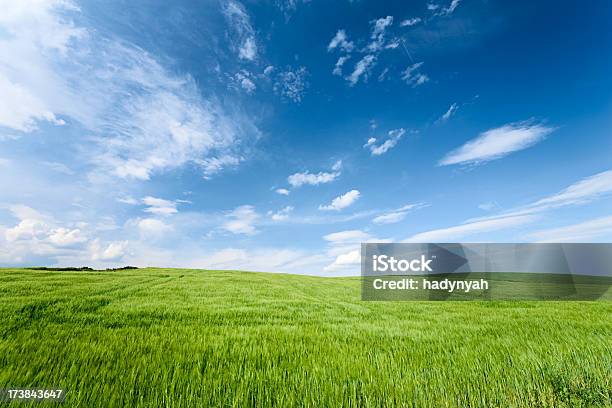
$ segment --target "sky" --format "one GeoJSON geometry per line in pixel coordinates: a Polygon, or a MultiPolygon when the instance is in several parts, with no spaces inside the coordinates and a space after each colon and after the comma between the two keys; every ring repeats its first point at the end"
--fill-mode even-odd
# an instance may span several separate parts
{"type": "Polygon", "coordinates": [[[236,269],[331,276],[359,274],[361,242],[612,242],[612,33],[609,28],[612,6],[609,1],[563,1],[441,0],[398,2],[355,0],[267,0],[136,1],[0,0],[0,266],[145,266],[236,269]]]}

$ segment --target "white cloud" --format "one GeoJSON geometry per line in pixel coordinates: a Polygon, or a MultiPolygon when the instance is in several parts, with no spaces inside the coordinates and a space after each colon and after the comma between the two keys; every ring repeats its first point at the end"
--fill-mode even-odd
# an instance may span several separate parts
{"type": "Polygon", "coordinates": [[[176,202],[158,198],[149,196],[143,198],[142,202],[148,206],[144,211],[150,213],[157,215],[161,215],[165,216],[177,213],[177,204],[176,202]]]}
{"type": "Polygon", "coordinates": [[[336,63],[333,71],[333,75],[342,76],[342,68],[345,62],[349,59],[350,59],[350,56],[342,56],[340,57],[339,57],[336,63]]]}
{"type": "Polygon", "coordinates": [[[337,31],[337,32],[330,42],[327,48],[328,51],[331,51],[339,47],[341,49],[346,52],[351,52],[354,46],[353,42],[349,41],[345,31],[341,29],[337,31]]]}
{"type": "Polygon", "coordinates": [[[163,237],[168,233],[173,230],[172,226],[166,223],[161,220],[153,218],[145,218],[137,221],[137,226],[140,233],[143,238],[159,239],[163,237]]]}
{"type": "Polygon", "coordinates": [[[249,61],[254,61],[257,57],[257,44],[255,39],[254,30],[250,21],[250,17],[242,4],[238,1],[230,0],[225,3],[223,7],[223,12],[229,25],[233,32],[234,38],[234,46],[239,58],[249,61]]]}
{"type": "Polygon", "coordinates": [[[294,209],[295,208],[291,206],[287,206],[276,212],[272,212],[272,211],[268,212],[268,216],[274,221],[284,221],[288,219],[290,214],[294,209]]]}
{"type": "Polygon", "coordinates": [[[134,198],[130,196],[124,196],[126,197],[121,197],[116,199],[116,201],[126,204],[131,205],[136,205],[140,202],[134,198]]]}
{"type": "Polygon", "coordinates": [[[457,103],[453,103],[448,109],[436,122],[436,124],[443,124],[447,122],[457,111],[459,107],[457,103]]]}
{"type": "Polygon", "coordinates": [[[427,206],[427,204],[421,203],[417,203],[415,204],[410,204],[406,205],[394,210],[385,213],[378,216],[373,219],[373,224],[390,224],[397,223],[403,220],[410,211],[417,209],[422,208],[427,206]]]}
{"type": "Polygon", "coordinates": [[[556,228],[540,230],[529,234],[529,239],[541,242],[592,242],[598,239],[605,239],[608,243],[612,238],[612,215],[598,218],[575,224],[556,228]]]}
{"type": "Polygon", "coordinates": [[[395,129],[388,132],[388,137],[383,143],[377,144],[377,139],[373,137],[369,138],[367,142],[363,147],[369,149],[372,155],[381,155],[385,153],[394,147],[406,132],[404,128],[398,128],[400,129],[395,129]]]}
{"type": "Polygon", "coordinates": [[[259,214],[257,214],[253,206],[249,205],[241,205],[226,215],[227,220],[223,223],[222,228],[226,231],[236,234],[252,235],[258,232],[254,224],[259,218],[259,214]]]}
{"type": "Polygon", "coordinates": [[[289,184],[294,187],[299,187],[303,185],[316,185],[328,183],[333,181],[339,176],[339,172],[327,172],[311,173],[307,171],[306,172],[296,173],[289,176],[288,179],[289,184]]]}
{"type": "Polygon", "coordinates": [[[585,178],[569,186],[556,194],[551,195],[527,205],[509,211],[508,214],[525,214],[545,211],[568,206],[588,203],[603,196],[612,193],[612,170],[608,170],[585,178]]]}
{"type": "Polygon", "coordinates": [[[387,27],[393,24],[393,16],[387,16],[373,21],[373,27],[371,37],[371,42],[368,46],[368,50],[371,52],[376,52],[382,50],[385,39],[385,34],[387,27]]]}
{"type": "Polygon", "coordinates": [[[283,72],[279,73],[276,83],[274,85],[274,91],[283,97],[295,102],[300,102],[308,86],[308,83],[306,79],[308,72],[303,66],[295,70],[289,69],[283,72]]]}
{"type": "Polygon", "coordinates": [[[282,195],[288,196],[290,193],[291,192],[287,189],[283,188],[279,188],[275,190],[276,193],[282,195]]]}
{"type": "MultiPolygon", "coordinates": [[[[407,242],[435,242],[448,241],[476,234],[504,229],[526,224],[536,220],[539,213],[573,205],[585,204],[603,196],[612,194],[612,170],[608,170],[583,179],[573,184],[556,194],[551,195],[527,205],[516,208],[497,215],[471,219],[457,226],[433,230],[417,234],[409,238],[407,242]]],[[[592,228],[591,224],[579,227],[585,229],[592,228]]],[[[545,239],[544,232],[540,238],[545,239]]],[[[568,237],[572,231],[568,229],[568,237]]],[[[580,231],[577,226],[576,234],[580,231]]]]}
{"type": "MultiPolygon", "coordinates": [[[[452,0],[448,7],[441,8],[440,11],[436,11],[436,15],[440,16],[441,15],[448,15],[452,14],[459,5],[461,0],[452,0]]],[[[435,10],[439,8],[438,6],[436,9],[431,10],[435,10]]]]}
{"type": "Polygon", "coordinates": [[[371,238],[370,234],[360,230],[346,230],[324,235],[323,239],[334,244],[356,243],[365,242],[371,238]]]}
{"type": "Polygon", "coordinates": [[[354,250],[338,255],[332,264],[325,266],[324,270],[329,272],[333,272],[349,267],[353,267],[353,269],[359,265],[361,261],[361,255],[359,250],[354,250]]]}
{"type": "Polygon", "coordinates": [[[482,203],[478,205],[478,208],[485,211],[491,211],[499,207],[497,203],[492,201],[488,202],[482,203]]]}
{"type": "Polygon", "coordinates": [[[82,234],[82,232],[78,229],[57,228],[53,230],[51,234],[48,237],[49,242],[54,245],[60,247],[67,247],[86,242],[88,238],[82,234]]]}
{"type": "Polygon", "coordinates": [[[249,37],[244,40],[242,45],[239,50],[239,58],[240,58],[252,61],[257,58],[257,48],[256,43],[254,37],[249,37]]]}
{"type": "Polygon", "coordinates": [[[128,241],[118,241],[112,242],[107,245],[102,245],[99,239],[96,239],[91,242],[89,248],[91,260],[96,261],[116,261],[120,259],[125,255],[128,244],[128,241]]]}
{"type": "Polygon", "coordinates": [[[508,124],[497,128],[491,129],[481,134],[476,138],[468,142],[459,148],[447,154],[439,163],[439,165],[466,164],[477,164],[501,158],[511,153],[525,149],[541,141],[549,134],[555,130],[555,128],[546,126],[530,121],[524,121],[508,124]]]}
{"type": "Polygon", "coordinates": [[[360,192],[357,190],[352,190],[348,192],[333,199],[329,205],[323,205],[319,206],[319,210],[324,210],[328,211],[330,210],[334,211],[338,211],[348,207],[354,203],[360,196],[360,192]]]}
{"type": "Polygon", "coordinates": [[[400,24],[401,27],[408,27],[413,26],[421,22],[422,21],[421,18],[417,17],[413,18],[411,18],[403,20],[400,24]]]}
{"type": "Polygon", "coordinates": [[[243,157],[240,157],[229,154],[224,154],[224,155],[202,159],[195,160],[196,163],[202,167],[203,173],[203,178],[207,180],[211,179],[213,175],[214,175],[229,167],[234,167],[239,165],[244,159],[243,157]]]}
{"type": "Polygon", "coordinates": [[[80,124],[92,136],[80,141],[82,157],[101,169],[93,175],[110,174],[126,178],[149,179],[153,173],[168,170],[221,151],[237,147],[238,135],[257,134],[250,118],[240,113],[228,113],[215,98],[205,99],[191,76],[171,74],[150,54],[128,42],[102,36],[102,31],[79,27],[70,19],[80,12],[69,0],[26,0],[17,2],[3,1],[0,30],[9,34],[0,38],[0,94],[9,95],[14,103],[0,105],[0,124],[19,132],[33,132],[40,121],[63,125],[65,118],[80,124]]]}
{"type": "Polygon", "coordinates": [[[248,71],[243,70],[239,72],[234,75],[233,80],[248,94],[252,94],[257,88],[255,84],[252,79],[252,77],[248,71]]]}
{"type": "Polygon", "coordinates": [[[527,224],[536,219],[531,215],[518,215],[514,216],[500,217],[484,220],[469,222],[451,227],[432,230],[416,234],[404,241],[405,242],[434,243],[437,242],[452,242],[468,236],[500,230],[527,224]]]}
{"type": "Polygon", "coordinates": [[[351,87],[358,83],[359,80],[362,76],[367,79],[369,72],[374,65],[376,60],[375,56],[370,54],[365,56],[360,60],[356,64],[352,73],[346,78],[349,82],[351,87]]]}
{"type": "Polygon", "coordinates": [[[406,68],[402,73],[401,78],[409,85],[414,88],[423,84],[429,81],[429,77],[426,75],[420,72],[420,68],[425,63],[421,62],[417,62],[406,68]]]}
{"type": "Polygon", "coordinates": [[[337,161],[332,167],[332,172],[324,172],[312,173],[308,171],[295,173],[289,176],[287,180],[289,184],[293,187],[299,187],[303,185],[316,185],[328,183],[333,181],[340,176],[341,172],[342,161],[337,161]]]}

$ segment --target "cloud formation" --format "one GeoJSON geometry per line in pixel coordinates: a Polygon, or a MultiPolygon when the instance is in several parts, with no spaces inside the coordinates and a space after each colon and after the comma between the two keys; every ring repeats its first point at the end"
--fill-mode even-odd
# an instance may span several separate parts
{"type": "Polygon", "coordinates": [[[401,128],[397,129],[391,130],[388,133],[388,137],[385,141],[381,143],[376,143],[379,141],[374,137],[369,138],[367,142],[363,147],[370,150],[371,154],[376,156],[384,154],[397,145],[402,136],[406,133],[405,129],[401,128]]]}
{"type": "Polygon", "coordinates": [[[548,135],[553,132],[555,128],[531,121],[525,121],[507,124],[498,128],[491,129],[482,133],[476,138],[467,142],[462,146],[447,154],[444,158],[439,161],[438,165],[442,166],[456,164],[479,164],[498,159],[517,151],[523,150],[540,142],[548,135]]]}
{"type": "Polygon", "coordinates": [[[352,205],[359,198],[361,194],[358,190],[352,190],[335,198],[332,201],[329,205],[323,205],[319,206],[319,210],[330,211],[338,211],[348,207],[352,205]]]}

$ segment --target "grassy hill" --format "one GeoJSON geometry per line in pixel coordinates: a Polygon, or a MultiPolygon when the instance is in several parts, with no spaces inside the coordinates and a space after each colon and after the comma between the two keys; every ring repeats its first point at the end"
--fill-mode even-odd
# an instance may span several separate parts
{"type": "Polygon", "coordinates": [[[493,302],[361,302],[359,278],[328,278],[260,273],[166,269],[148,269],[113,271],[44,271],[0,269],[0,387],[63,387],[67,392],[66,407],[268,407],[406,406],[411,407],[584,407],[612,405],[612,302],[493,302]]]}

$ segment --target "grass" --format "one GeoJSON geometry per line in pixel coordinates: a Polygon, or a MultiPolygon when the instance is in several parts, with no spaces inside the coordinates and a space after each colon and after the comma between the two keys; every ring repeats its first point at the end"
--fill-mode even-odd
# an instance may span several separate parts
{"type": "Polygon", "coordinates": [[[0,387],[64,387],[68,392],[65,406],[76,407],[390,407],[573,407],[612,406],[612,302],[592,302],[494,302],[361,302],[359,278],[322,278],[261,273],[160,269],[88,272],[0,269],[0,387]]]}

